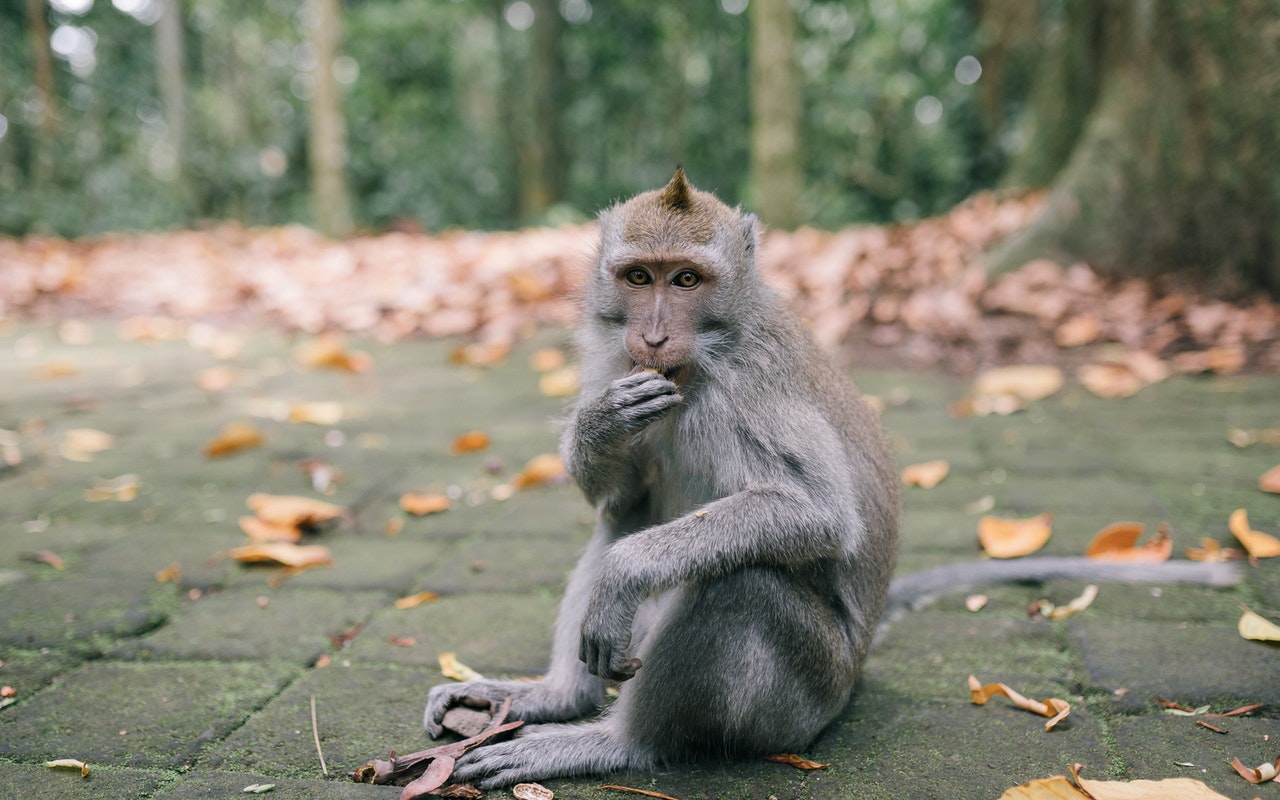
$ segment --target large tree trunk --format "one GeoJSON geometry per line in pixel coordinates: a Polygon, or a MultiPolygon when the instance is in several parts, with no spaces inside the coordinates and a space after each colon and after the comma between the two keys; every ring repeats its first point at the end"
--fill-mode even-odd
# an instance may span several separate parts
{"type": "Polygon", "coordinates": [[[188,216],[194,211],[189,172],[186,161],[187,125],[185,64],[181,0],[159,0],[163,9],[155,27],[157,82],[166,125],[166,139],[174,165],[172,176],[183,213],[188,216]]]}
{"type": "Polygon", "coordinates": [[[347,131],[343,115],[340,92],[333,70],[341,35],[341,12],[338,0],[311,0],[315,3],[316,22],[312,38],[317,58],[315,74],[315,93],[310,106],[309,158],[315,219],[318,229],[330,236],[345,236],[351,232],[353,224],[345,172],[347,160],[347,131]]]}
{"type": "Polygon", "coordinates": [[[45,0],[26,0],[28,31],[34,59],[35,86],[39,95],[40,107],[38,118],[39,134],[35,143],[31,177],[36,190],[41,192],[47,189],[53,173],[55,140],[59,129],[59,117],[54,77],[52,53],[45,0]]]}
{"type": "Polygon", "coordinates": [[[1276,159],[1280,149],[1280,67],[1273,3],[1260,0],[1223,4],[1210,0],[1073,0],[1066,24],[1085,24],[1096,15],[1100,34],[1099,93],[1065,166],[1056,178],[1045,210],[1034,225],[991,256],[992,269],[1013,268],[1036,256],[1084,260],[1103,273],[1114,276],[1186,275],[1220,296],[1233,296],[1264,286],[1280,294],[1280,181],[1276,180],[1276,159]]]}
{"type": "Polygon", "coordinates": [[[529,125],[519,148],[520,218],[527,221],[537,218],[563,197],[566,165],[560,117],[564,104],[564,67],[561,44],[563,22],[556,0],[531,0],[535,15],[531,30],[532,40],[529,59],[528,91],[525,101],[528,105],[529,125]]]}
{"type": "Polygon", "coordinates": [[[796,20],[788,0],[752,0],[749,6],[751,37],[751,88],[752,114],[751,141],[752,203],[765,223],[781,228],[793,228],[803,221],[804,215],[800,205],[802,182],[802,165],[800,149],[801,107],[799,75],[794,56],[796,20]]]}

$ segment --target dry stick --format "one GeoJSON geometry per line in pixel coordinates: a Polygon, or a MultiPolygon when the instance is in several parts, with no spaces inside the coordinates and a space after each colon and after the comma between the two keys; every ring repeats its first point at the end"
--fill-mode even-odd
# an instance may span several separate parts
{"type": "Polygon", "coordinates": [[[316,703],[314,695],[311,695],[310,702],[311,720],[314,740],[319,758],[322,768],[323,774],[327,777],[328,773],[318,734],[318,730],[316,708],[316,703]]]}

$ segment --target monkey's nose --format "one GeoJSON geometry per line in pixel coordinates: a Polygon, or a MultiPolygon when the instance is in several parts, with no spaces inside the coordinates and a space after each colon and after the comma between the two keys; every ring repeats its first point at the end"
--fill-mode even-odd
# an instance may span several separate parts
{"type": "Polygon", "coordinates": [[[659,333],[650,333],[643,336],[646,345],[655,350],[661,347],[669,338],[667,335],[659,333]]]}

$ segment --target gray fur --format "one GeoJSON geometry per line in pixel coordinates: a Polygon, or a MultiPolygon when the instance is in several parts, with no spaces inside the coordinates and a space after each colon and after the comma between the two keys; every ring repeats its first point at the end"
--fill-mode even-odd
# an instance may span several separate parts
{"type": "Polygon", "coordinates": [[[603,699],[606,680],[622,680],[619,697],[601,716],[585,723],[528,726],[513,740],[475,749],[458,762],[454,777],[486,787],[551,777],[640,768],[702,756],[746,756],[803,749],[846,706],[882,610],[896,551],[898,500],[892,458],[877,419],[853,386],[834,370],[803,326],[757,278],[755,220],[692,188],[689,204],[678,211],[656,209],[652,192],[601,214],[601,246],[590,282],[579,342],[583,365],[582,396],[571,415],[560,447],[569,470],[599,514],[597,527],[561,601],[550,670],[541,682],[484,681],[433,688],[425,714],[426,727],[435,736],[445,709],[457,703],[481,704],[513,694],[512,718],[561,723],[587,716],[603,699]],[[670,347],[680,351],[639,354],[627,342],[628,317],[636,302],[616,275],[631,262],[693,263],[705,278],[694,304],[682,306],[670,347]],[[650,362],[663,368],[692,363],[695,369],[681,386],[655,372],[630,373],[636,364],[650,362]],[[712,230],[711,239],[681,249],[671,230],[712,230]],[[687,214],[670,225],[662,214],[687,214]]]}

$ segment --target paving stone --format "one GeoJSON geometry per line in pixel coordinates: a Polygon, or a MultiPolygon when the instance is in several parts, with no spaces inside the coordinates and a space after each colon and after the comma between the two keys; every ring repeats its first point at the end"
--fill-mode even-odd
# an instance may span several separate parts
{"type": "MultiPolygon", "coordinates": [[[[1250,768],[1274,760],[1277,749],[1276,739],[1278,723],[1276,719],[1241,717],[1230,718],[1166,717],[1121,718],[1113,727],[1116,751],[1133,779],[1161,780],[1168,778],[1186,777],[1202,781],[1215,791],[1237,800],[1267,797],[1266,788],[1249,784],[1238,776],[1230,764],[1232,759],[1238,757],[1250,768]],[[1213,732],[1196,724],[1198,718],[1229,732],[1225,735],[1213,732]]],[[[1213,711],[1228,711],[1227,707],[1217,706],[1213,711]]]]}
{"type": "Polygon", "coordinates": [[[328,800],[373,800],[399,797],[400,787],[357,784],[341,775],[332,774],[326,779],[302,780],[231,771],[206,771],[196,770],[183,776],[182,781],[155,795],[154,800],[220,800],[224,798],[244,798],[265,797],[271,800],[314,800],[319,797],[328,800]],[[245,793],[244,788],[255,785],[271,785],[271,789],[263,794],[245,793]]]}
{"type": "Polygon", "coordinates": [[[1076,616],[1070,620],[1072,639],[1082,652],[1090,686],[1101,691],[1127,690],[1115,703],[1126,710],[1146,710],[1157,696],[1193,706],[1217,700],[1236,704],[1262,702],[1274,707],[1280,703],[1280,659],[1275,646],[1242,639],[1234,626],[1082,619],[1076,616]]]}
{"type": "Polygon", "coordinates": [[[0,756],[36,760],[74,756],[89,762],[125,767],[178,769],[190,763],[202,749],[230,733],[297,674],[294,667],[274,662],[236,663],[134,664],[111,662],[92,662],[82,665],[30,700],[0,714],[0,756]]]}
{"type": "Polygon", "coordinates": [[[302,665],[312,665],[322,654],[333,650],[332,639],[364,621],[377,608],[390,603],[389,595],[378,592],[332,592],[289,587],[276,590],[228,590],[189,601],[173,616],[168,625],[141,638],[125,641],[115,655],[124,658],[155,659],[212,659],[227,660],[276,659],[302,665]]]}
{"type": "Polygon", "coordinates": [[[20,764],[0,760],[0,797],[25,800],[132,800],[142,797],[150,797],[157,788],[173,781],[173,774],[152,770],[119,769],[109,765],[90,763],[90,775],[82,778],[78,771],[53,770],[40,764],[20,764]]]}
{"type": "Polygon", "coordinates": [[[0,608],[6,610],[0,616],[0,642],[10,646],[26,648],[63,648],[87,655],[96,655],[104,650],[113,638],[139,635],[161,624],[178,605],[177,590],[171,586],[158,584],[153,580],[144,584],[126,583],[112,578],[89,575],[69,575],[63,573],[54,579],[24,581],[0,586],[0,608]]]}

